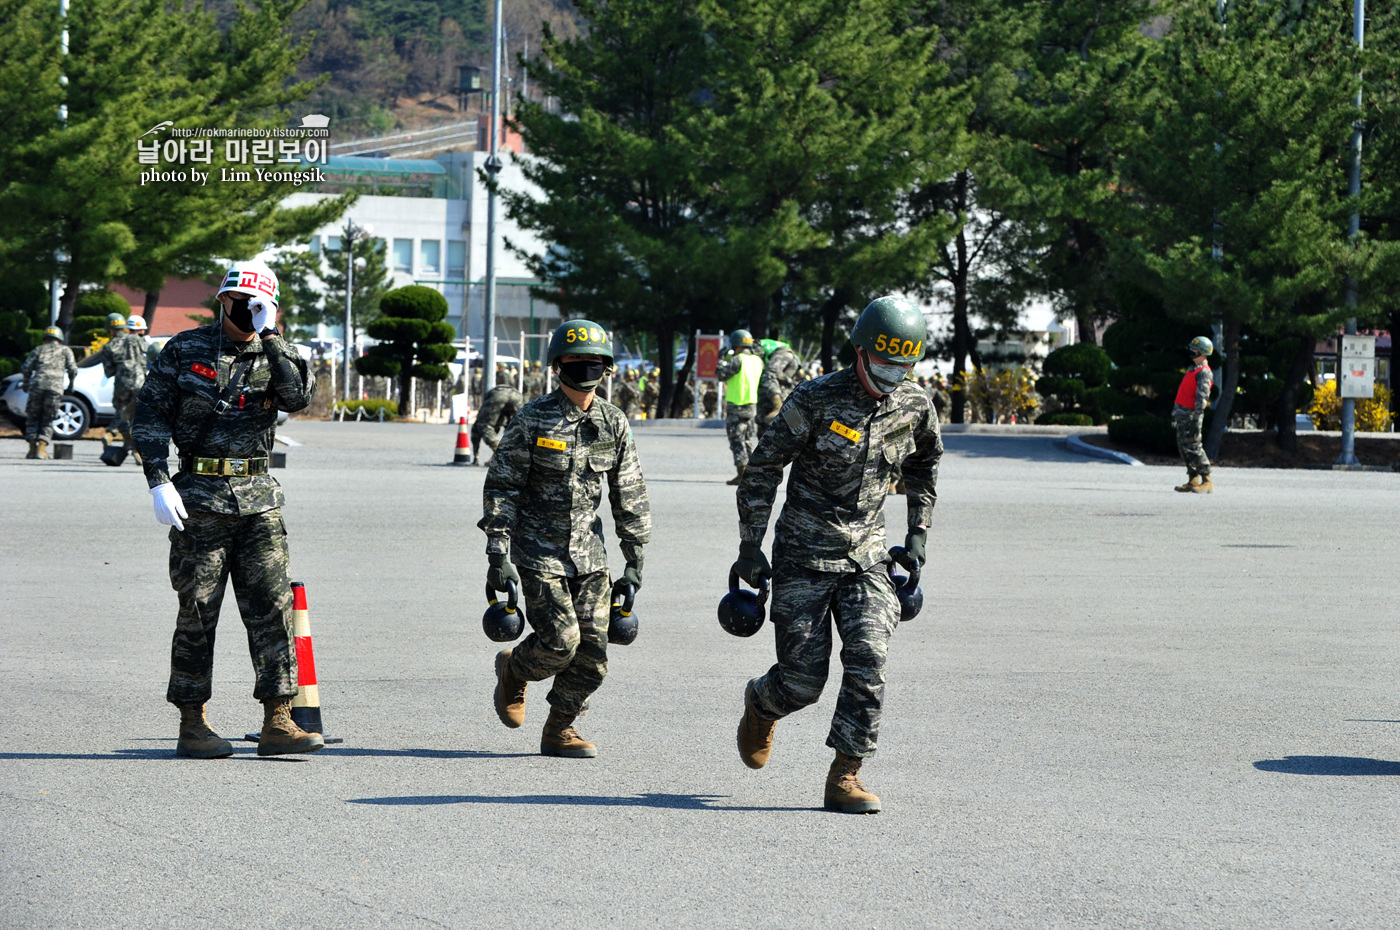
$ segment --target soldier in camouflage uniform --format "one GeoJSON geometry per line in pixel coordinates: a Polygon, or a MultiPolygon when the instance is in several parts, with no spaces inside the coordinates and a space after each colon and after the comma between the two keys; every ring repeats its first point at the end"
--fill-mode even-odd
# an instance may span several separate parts
{"type": "Polygon", "coordinates": [[[616,404],[626,417],[630,418],[635,415],[638,405],[640,393],[637,387],[637,374],[635,369],[628,369],[620,380],[617,386],[617,395],[616,404]]]}
{"type": "Polygon", "coordinates": [[[304,731],[290,719],[289,700],[298,693],[296,656],[289,635],[292,599],[282,491],[267,469],[279,412],[305,409],[315,392],[315,380],[306,363],[275,327],[279,290],[275,274],[260,260],[233,264],[217,294],[222,309],[215,324],[177,334],[165,345],[139,396],[133,433],[161,525],[171,525],[170,577],[179,601],[167,699],[181,710],[177,755],[211,759],[230,755],[233,747],[210,729],[203,709],[211,694],[215,633],[227,582],[231,576],[256,675],[253,697],[265,705],[258,755],[312,752],[324,746],[321,735],[304,731]],[[179,454],[174,470],[167,460],[172,439],[179,454]]]}
{"type": "MultiPolygon", "coordinates": [[[[91,367],[101,364],[105,375],[114,379],[112,404],[116,415],[103,437],[104,446],[115,446],[119,437],[123,446],[130,447],[132,443],[131,426],[138,395],[145,381],[147,340],[128,327],[128,320],[117,314],[111,314],[108,319],[110,338],[101,348],[78,363],[79,368],[91,367]]],[[[104,458],[104,462],[111,465],[119,465],[120,461],[109,457],[104,458]]],[[[132,316],[144,327],[144,321],[140,317],[132,316]]]]}
{"type": "Polygon", "coordinates": [[[927,395],[904,376],[921,355],[927,327],[918,308],[900,298],[884,297],[869,304],[851,334],[859,353],[855,366],[798,385],[756,448],[737,492],[741,544],[737,570],[751,585],[772,577],[771,617],[776,637],[777,663],[764,675],[749,682],[737,738],[741,759],[751,768],[761,768],[769,759],[776,720],[818,701],[828,675],[833,622],[842,641],[843,677],[827,745],[836,752],[825,786],[825,807],[854,814],[879,811],[880,800],[861,785],[858,774],[862,761],[875,752],[883,698],[888,641],[899,621],[900,607],[888,573],[883,508],[891,467],[902,462],[908,495],[908,528],[902,560],[908,567],[922,562],[935,499],[936,473],[943,449],[937,421],[927,395]],[[792,464],[785,505],[775,527],[772,568],[761,549],[777,488],[787,464],[792,464]]]}
{"type": "Polygon", "coordinates": [[[738,329],[729,335],[729,350],[716,367],[717,378],[725,382],[726,418],[726,430],[736,471],[735,477],[727,481],[727,485],[739,485],[756,439],[756,425],[758,389],[764,366],[757,355],[753,336],[748,330],[738,329]]]}
{"type": "Polygon", "coordinates": [[[758,390],[759,403],[757,425],[757,433],[760,437],[776,417],[787,397],[799,382],[799,374],[801,370],[801,360],[788,344],[775,340],[765,339],[759,342],[765,354],[764,369],[759,381],[758,390]]]}
{"type": "Polygon", "coordinates": [[[596,395],[596,389],[614,357],[605,330],[588,320],[565,321],[552,338],[547,356],[561,387],[526,405],[508,427],[489,468],[484,487],[484,515],[478,525],[488,534],[488,587],[501,592],[512,582],[521,587],[532,632],[516,647],[497,654],[494,704],[502,723],[515,729],[524,723],[526,683],[555,678],[547,699],[551,708],[541,736],[542,755],[585,758],[596,757],[596,746],[582,739],[573,725],[606,675],[610,600],[628,586],[640,589],[644,546],[650,539],[649,503],[629,425],[619,409],[596,395]],[[626,567],[621,579],[611,584],[598,509],[607,477],[608,497],[626,567]]]}
{"type": "Polygon", "coordinates": [[[48,327],[44,332],[41,344],[32,350],[26,358],[21,369],[23,389],[27,392],[25,433],[29,446],[26,459],[50,459],[47,447],[53,433],[53,423],[58,414],[66,380],[68,389],[72,390],[77,368],[72,351],[64,342],[63,332],[56,327],[48,327]]]}
{"type": "Polygon", "coordinates": [[[473,465],[481,465],[479,450],[483,442],[495,453],[501,432],[526,402],[521,393],[510,383],[499,383],[487,393],[470,431],[473,453],[473,465]]]}
{"type": "Polygon", "coordinates": [[[651,419],[655,414],[655,406],[659,397],[659,377],[656,369],[651,369],[641,384],[641,414],[644,419],[651,419]]]}
{"type": "Polygon", "coordinates": [[[1185,374],[1178,390],[1173,409],[1173,422],[1176,429],[1179,451],[1187,467],[1188,481],[1174,489],[1180,492],[1211,493],[1214,487],[1211,477],[1211,464],[1202,446],[1202,429],[1204,413],[1208,406],[1214,377],[1206,359],[1213,351],[1213,343],[1207,337],[1195,337],[1187,347],[1193,356],[1192,366],[1185,374]]]}

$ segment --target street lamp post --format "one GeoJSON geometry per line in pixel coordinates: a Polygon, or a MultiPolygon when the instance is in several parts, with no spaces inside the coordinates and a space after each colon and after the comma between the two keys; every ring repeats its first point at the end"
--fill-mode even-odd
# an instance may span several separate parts
{"type": "Polygon", "coordinates": [[[352,339],[352,311],[354,262],[353,245],[355,240],[369,237],[374,229],[369,223],[359,227],[352,219],[348,219],[342,237],[347,262],[344,337],[344,384],[343,399],[347,401],[351,399],[352,339]]]}
{"type": "MultiPolygon", "coordinates": [[[[1362,104],[1361,89],[1358,85],[1355,101],[1357,113],[1351,141],[1351,159],[1349,185],[1349,195],[1355,203],[1360,194],[1362,141],[1361,108],[1362,104]]],[[[1342,399],[1342,443],[1337,465],[1358,465],[1359,461],[1355,454],[1355,399],[1347,397],[1342,399]]],[[[1364,48],[1365,0],[1354,0],[1354,38],[1358,51],[1364,48]]],[[[1348,307],[1354,309],[1358,302],[1357,281],[1349,275],[1346,283],[1345,300],[1348,307]]],[[[1359,210],[1354,210],[1349,220],[1349,239],[1354,240],[1359,232],[1359,210]]],[[[1354,315],[1346,319],[1345,334],[1354,336],[1357,332],[1357,321],[1354,315]]],[[[1336,381],[1339,394],[1342,387],[1342,354],[1339,348],[1336,381]]]]}
{"type": "Polygon", "coordinates": [[[496,239],[495,231],[496,205],[495,181],[502,167],[498,154],[499,142],[502,27],[502,0],[495,0],[491,121],[488,134],[489,149],[484,168],[488,176],[485,286],[484,305],[484,351],[482,381],[483,397],[495,384],[496,273],[495,261],[496,239]]]}

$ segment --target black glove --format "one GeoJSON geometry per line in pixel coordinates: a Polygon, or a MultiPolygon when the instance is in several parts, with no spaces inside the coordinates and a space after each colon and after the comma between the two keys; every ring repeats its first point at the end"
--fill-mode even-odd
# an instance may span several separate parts
{"type": "Polygon", "coordinates": [[[635,590],[640,590],[642,583],[641,564],[628,562],[622,576],[613,583],[613,592],[615,596],[625,594],[625,590],[629,585],[635,590]]]}
{"type": "Polygon", "coordinates": [[[503,592],[507,591],[507,582],[512,582],[519,586],[520,578],[514,566],[509,562],[507,553],[488,553],[488,561],[490,566],[487,577],[487,586],[494,591],[503,592]]]}
{"type": "Polygon", "coordinates": [[[772,578],[772,569],[759,543],[741,543],[736,568],[739,575],[747,583],[757,586],[761,584],[762,579],[772,578]]]}
{"type": "Polygon", "coordinates": [[[927,528],[916,527],[909,530],[905,540],[904,547],[905,553],[903,558],[898,559],[899,563],[905,568],[912,571],[916,565],[922,566],[926,561],[927,528]]]}

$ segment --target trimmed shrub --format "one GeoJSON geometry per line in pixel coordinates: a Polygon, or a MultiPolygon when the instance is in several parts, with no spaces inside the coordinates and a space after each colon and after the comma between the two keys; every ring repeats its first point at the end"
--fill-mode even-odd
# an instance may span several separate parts
{"type": "Polygon", "coordinates": [[[1141,446],[1158,453],[1170,455],[1178,452],[1175,428],[1171,422],[1160,417],[1145,414],[1119,418],[1108,422],[1108,435],[1114,442],[1141,446]]]}
{"type": "Polygon", "coordinates": [[[1036,418],[1035,423],[1039,425],[1080,426],[1094,426],[1094,418],[1088,414],[1071,412],[1046,413],[1036,418]]]}
{"type": "Polygon", "coordinates": [[[341,401],[335,402],[332,413],[344,409],[346,417],[352,417],[357,410],[364,410],[363,418],[378,419],[380,411],[383,411],[385,419],[396,418],[398,413],[398,405],[396,401],[389,399],[376,398],[372,399],[341,401]]]}

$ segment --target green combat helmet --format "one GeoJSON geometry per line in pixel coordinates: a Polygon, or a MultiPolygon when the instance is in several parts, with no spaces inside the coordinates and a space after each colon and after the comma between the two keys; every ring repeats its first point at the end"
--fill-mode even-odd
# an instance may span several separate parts
{"type": "Polygon", "coordinates": [[[126,317],[120,313],[113,312],[107,315],[107,326],[109,330],[124,330],[126,326],[126,317]]]}
{"type": "Polygon", "coordinates": [[[752,348],[754,344],[754,339],[751,332],[745,329],[736,329],[729,335],[728,340],[729,347],[733,351],[738,351],[745,348],[752,348]]]}
{"type": "Polygon", "coordinates": [[[1208,356],[1213,353],[1213,342],[1207,337],[1200,336],[1192,339],[1188,346],[1188,349],[1194,357],[1203,355],[1208,356]]]}
{"type": "Polygon", "coordinates": [[[851,344],[896,364],[911,365],[922,359],[928,326],[921,311],[910,301],[895,296],[885,296],[872,301],[862,312],[851,334],[851,344]]]}
{"type": "Polygon", "coordinates": [[[56,340],[61,343],[64,341],[64,335],[61,329],[55,326],[49,326],[43,332],[43,338],[47,339],[51,338],[56,340]]]}
{"type": "Polygon", "coordinates": [[[575,390],[586,392],[595,389],[608,369],[612,367],[614,356],[609,335],[605,329],[596,323],[585,319],[568,320],[557,328],[550,340],[546,361],[558,375],[562,384],[575,390]],[[559,361],[563,356],[572,354],[602,357],[602,362],[569,363],[567,367],[559,361]]]}

